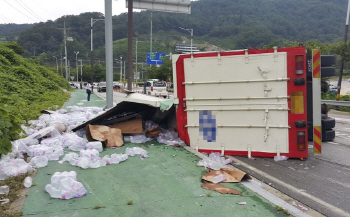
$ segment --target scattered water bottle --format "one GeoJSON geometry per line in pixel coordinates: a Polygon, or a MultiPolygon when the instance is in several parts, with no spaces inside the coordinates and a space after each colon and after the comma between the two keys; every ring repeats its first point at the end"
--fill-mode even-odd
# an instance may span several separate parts
{"type": "Polygon", "coordinates": [[[24,185],[26,188],[30,188],[32,185],[32,178],[28,176],[28,178],[27,176],[24,180],[24,185]]]}
{"type": "Polygon", "coordinates": [[[52,198],[61,198],[62,196],[61,190],[58,189],[54,187],[50,184],[48,184],[45,186],[45,190],[49,193],[52,198]]]}
{"type": "Polygon", "coordinates": [[[84,169],[85,169],[89,168],[90,164],[90,159],[86,157],[80,157],[78,160],[78,166],[84,169]]]}
{"type": "Polygon", "coordinates": [[[46,167],[48,163],[48,158],[47,158],[44,156],[37,156],[33,157],[30,161],[30,164],[34,167],[40,168],[42,167],[46,167]]]}
{"type": "Polygon", "coordinates": [[[216,184],[217,183],[224,181],[225,179],[226,178],[224,174],[220,174],[220,175],[213,177],[212,182],[216,184]]]}
{"type": "Polygon", "coordinates": [[[5,186],[0,186],[0,194],[8,194],[9,192],[9,188],[6,184],[5,186]]]}
{"type": "Polygon", "coordinates": [[[76,180],[77,178],[77,173],[75,171],[71,171],[69,172],[66,171],[62,172],[55,172],[51,178],[51,182],[52,186],[58,188],[59,184],[59,183],[62,179],[69,178],[73,178],[71,179],[76,180]]]}
{"type": "Polygon", "coordinates": [[[126,148],[125,153],[126,155],[131,156],[135,156],[135,151],[131,148],[126,148]]]}
{"type": "Polygon", "coordinates": [[[103,150],[103,147],[102,142],[98,141],[93,141],[95,142],[89,142],[86,144],[86,148],[89,149],[95,149],[100,152],[104,151],[103,150]]]}
{"type": "Polygon", "coordinates": [[[205,168],[208,168],[214,170],[220,170],[221,167],[218,163],[214,162],[209,162],[205,161],[204,164],[205,168]]]}

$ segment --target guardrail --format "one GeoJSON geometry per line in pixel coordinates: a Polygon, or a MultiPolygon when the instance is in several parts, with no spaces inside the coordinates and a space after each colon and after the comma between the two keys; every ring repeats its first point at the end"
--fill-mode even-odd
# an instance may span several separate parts
{"type": "Polygon", "coordinates": [[[328,105],[342,106],[346,107],[350,107],[350,101],[344,101],[328,100],[321,100],[322,105],[324,103],[328,105]]]}

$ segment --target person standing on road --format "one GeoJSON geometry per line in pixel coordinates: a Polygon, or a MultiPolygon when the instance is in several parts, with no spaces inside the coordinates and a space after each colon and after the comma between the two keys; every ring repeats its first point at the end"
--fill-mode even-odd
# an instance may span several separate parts
{"type": "Polygon", "coordinates": [[[92,90],[91,81],[89,81],[86,86],[87,100],[88,101],[90,101],[90,97],[92,90]]]}

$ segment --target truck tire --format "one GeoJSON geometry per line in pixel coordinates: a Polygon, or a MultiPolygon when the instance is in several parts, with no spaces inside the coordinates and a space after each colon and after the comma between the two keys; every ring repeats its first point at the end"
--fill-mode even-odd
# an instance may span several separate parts
{"type": "Polygon", "coordinates": [[[321,67],[330,66],[335,65],[336,61],[336,56],[334,55],[321,55],[321,67]]]}
{"type": "Polygon", "coordinates": [[[326,130],[330,130],[334,128],[335,126],[335,119],[328,117],[326,118],[325,118],[321,120],[322,122],[322,128],[325,128],[326,130]]]}
{"type": "Polygon", "coordinates": [[[335,138],[335,131],[333,130],[327,130],[325,134],[325,141],[333,141],[335,138]]]}
{"type": "Polygon", "coordinates": [[[328,108],[327,104],[323,103],[322,105],[321,103],[321,114],[327,114],[328,112],[328,108]]]}
{"type": "Polygon", "coordinates": [[[321,76],[322,78],[327,77],[335,76],[335,67],[322,67],[321,70],[321,76]]]}

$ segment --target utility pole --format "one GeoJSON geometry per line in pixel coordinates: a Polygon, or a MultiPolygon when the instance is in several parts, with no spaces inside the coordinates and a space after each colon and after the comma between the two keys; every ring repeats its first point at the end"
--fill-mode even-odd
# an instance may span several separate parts
{"type": "Polygon", "coordinates": [[[60,65],[61,75],[63,78],[63,64],[62,61],[63,63],[62,59],[63,60],[62,56],[62,52],[61,51],[60,65]]]}
{"type": "Polygon", "coordinates": [[[80,65],[81,73],[81,84],[82,82],[82,69],[83,67],[82,60],[77,60],[80,61],[80,65]]]}
{"type": "Polygon", "coordinates": [[[58,74],[58,61],[56,56],[52,56],[56,59],[56,64],[57,72],[58,74]]]}
{"type": "Polygon", "coordinates": [[[133,72],[132,67],[133,61],[132,63],[133,55],[132,45],[133,39],[133,17],[133,0],[128,0],[128,90],[131,91],[132,89],[132,76],[133,72]]]}
{"type": "Polygon", "coordinates": [[[90,55],[91,59],[91,82],[93,82],[94,71],[93,56],[93,24],[98,21],[103,20],[105,19],[95,19],[91,18],[91,51],[90,55]]]}
{"type": "MultiPolygon", "coordinates": [[[[336,99],[338,102],[340,98],[341,86],[342,78],[343,74],[344,62],[344,58],[342,58],[341,63],[340,69],[340,73],[338,82],[337,87],[337,94],[336,99]]],[[[346,21],[345,29],[344,42],[344,46],[346,46],[348,35],[349,20],[350,6],[350,0],[348,2],[348,7],[346,21]]]]}
{"type": "Polygon", "coordinates": [[[106,60],[106,108],[108,109],[113,107],[113,49],[112,28],[112,0],[105,0],[105,40],[106,60]]]}
{"type": "MultiPolygon", "coordinates": [[[[124,83],[124,79],[126,78],[126,61],[124,61],[124,70],[123,74],[124,72],[124,77],[123,81],[124,83]]],[[[124,88],[124,84],[123,82],[123,86],[124,88]]]]}
{"type": "Polygon", "coordinates": [[[153,25],[152,27],[153,23],[153,11],[151,11],[151,22],[150,37],[150,53],[152,53],[152,37],[153,25]]]}
{"type": "Polygon", "coordinates": [[[137,80],[138,75],[137,64],[138,64],[137,59],[137,47],[138,41],[136,38],[136,52],[135,50],[136,54],[136,71],[135,76],[136,74],[135,79],[135,83],[137,80]]]}
{"type": "Polygon", "coordinates": [[[120,57],[120,83],[122,84],[123,83],[122,80],[122,72],[123,74],[122,70],[122,66],[123,68],[122,63],[122,57],[120,57]]]}
{"type": "Polygon", "coordinates": [[[78,84],[78,63],[77,56],[79,53],[79,51],[76,52],[75,50],[74,52],[76,55],[76,70],[77,78],[76,79],[78,84]]]}
{"type": "Polygon", "coordinates": [[[65,54],[65,66],[66,74],[66,78],[69,82],[68,71],[68,61],[67,52],[67,48],[66,44],[67,38],[66,30],[65,21],[64,22],[64,38],[65,54]]]}

